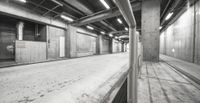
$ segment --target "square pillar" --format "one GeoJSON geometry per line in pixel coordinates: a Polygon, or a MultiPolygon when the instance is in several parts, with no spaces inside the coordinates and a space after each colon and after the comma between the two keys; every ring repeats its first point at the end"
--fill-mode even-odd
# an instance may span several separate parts
{"type": "Polygon", "coordinates": [[[98,35],[97,42],[97,54],[102,54],[102,38],[103,40],[102,35],[98,35]]]}
{"type": "Polygon", "coordinates": [[[110,38],[109,43],[109,51],[112,55],[113,51],[113,43],[114,45],[113,41],[114,42],[113,38],[110,38]]]}
{"type": "Polygon", "coordinates": [[[23,40],[23,34],[24,26],[24,22],[21,22],[21,21],[17,23],[17,40],[23,40]]]}
{"type": "Polygon", "coordinates": [[[143,47],[144,45],[143,51],[144,61],[149,61],[158,62],[159,60],[159,38],[160,32],[159,28],[160,24],[160,0],[142,0],[142,32],[142,37],[143,47]]]}

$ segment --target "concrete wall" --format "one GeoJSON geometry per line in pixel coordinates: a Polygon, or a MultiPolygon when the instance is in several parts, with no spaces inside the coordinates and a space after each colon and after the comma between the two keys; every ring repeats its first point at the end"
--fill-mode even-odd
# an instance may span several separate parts
{"type": "Polygon", "coordinates": [[[26,41],[22,41],[16,40],[15,45],[16,45],[15,48],[16,46],[15,50],[16,56],[15,54],[15,59],[17,63],[31,63],[45,61],[46,59],[46,42],[42,42],[26,41]]]}
{"type": "Polygon", "coordinates": [[[114,39],[113,40],[113,44],[112,49],[113,47],[113,53],[117,53],[122,52],[122,43],[114,39]]]}
{"type": "Polygon", "coordinates": [[[110,46],[111,48],[110,43],[110,39],[105,37],[101,35],[99,35],[99,42],[100,54],[106,54],[110,53],[110,46]]]}
{"type": "Polygon", "coordinates": [[[160,31],[159,33],[160,19],[160,0],[142,0],[142,41],[144,46],[143,50],[144,56],[144,60],[147,61],[159,61],[159,37],[160,31]]]}
{"type": "Polygon", "coordinates": [[[192,6],[185,11],[177,20],[164,31],[161,33],[160,40],[161,45],[160,46],[160,53],[180,59],[190,62],[194,62],[200,64],[200,36],[199,19],[200,5],[200,1],[199,1],[194,5],[196,6],[192,6]],[[196,9],[195,11],[193,10],[196,9]]]}
{"type": "Polygon", "coordinates": [[[47,26],[47,35],[48,39],[47,39],[48,41],[47,46],[48,44],[47,53],[48,56],[46,57],[50,60],[55,59],[59,59],[60,57],[60,51],[64,49],[61,49],[60,46],[60,39],[61,37],[65,38],[66,30],[64,29],[59,28],[50,26],[47,26]]]}
{"type": "Polygon", "coordinates": [[[77,27],[71,26],[69,26],[68,32],[66,36],[67,38],[66,45],[67,43],[67,52],[69,53],[68,56],[73,57],[77,57],[93,55],[97,54],[97,47],[98,41],[97,36],[98,38],[97,34],[90,32],[87,31],[83,29],[77,27]]]}
{"type": "Polygon", "coordinates": [[[3,18],[0,18],[0,19],[0,60],[10,59],[14,59],[14,42],[16,38],[16,26],[14,22],[12,23],[9,22],[8,24],[7,21],[1,19],[3,18]]]}
{"type": "Polygon", "coordinates": [[[66,23],[58,20],[53,19],[49,17],[45,17],[41,15],[37,14],[37,13],[22,6],[14,4],[14,3],[9,2],[9,0],[0,0],[0,13],[4,13],[4,14],[16,17],[22,19],[27,19],[32,21],[41,23],[50,25],[59,27],[64,28],[66,28],[67,24],[66,26],[66,23]]]}
{"type": "Polygon", "coordinates": [[[195,46],[194,51],[195,49],[194,56],[194,62],[198,64],[200,64],[200,1],[198,1],[195,5],[195,16],[196,14],[195,21],[195,25],[196,23],[195,27],[196,25],[195,30],[195,40],[194,38],[195,42],[194,40],[195,44],[194,48],[195,46]]]}

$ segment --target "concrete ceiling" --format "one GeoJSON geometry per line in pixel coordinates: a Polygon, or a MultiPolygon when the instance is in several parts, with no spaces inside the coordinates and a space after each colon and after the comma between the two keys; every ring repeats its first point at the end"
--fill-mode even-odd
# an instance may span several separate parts
{"type": "MultiPolygon", "coordinates": [[[[52,17],[56,19],[61,19],[60,16],[62,14],[66,15],[76,20],[71,24],[74,25],[84,27],[87,25],[92,25],[95,29],[96,27],[98,34],[100,29],[100,31],[104,31],[107,33],[116,32],[125,30],[125,27],[127,27],[127,23],[126,22],[121,15],[121,14],[118,9],[115,5],[113,1],[114,0],[105,0],[111,8],[108,10],[103,6],[99,0],[32,0],[28,0],[28,3],[25,5],[21,5],[35,11],[44,16],[48,16],[52,17]],[[122,20],[123,24],[119,24],[116,19],[119,18],[122,20]],[[59,2],[55,4],[55,1],[59,2]],[[60,3],[61,5],[57,4],[60,3]]],[[[165,21],[164,19],[169,12],[173,11],[175,14],[174,16],[180,12],[179,8],[183,8],[186,4],[188,0],[161,0],[161,23],[163,26],[167,25],[170,20],[169,21],[165,21]]],[[[141,0],[129,0],[131,1],[132,9],[133,9],[137,24],[137,29],[141,30],[141,0]]],[[[195,0],[194,0],[190,0],[188,1],[195,2],[195,0]]],[[[127,35],[127,33],[124,34],[127,35]]]]}

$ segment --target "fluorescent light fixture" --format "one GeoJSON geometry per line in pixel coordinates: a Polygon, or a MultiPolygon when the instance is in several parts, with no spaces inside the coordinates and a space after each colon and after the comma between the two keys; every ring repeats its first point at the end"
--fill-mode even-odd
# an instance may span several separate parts
{"type": "Polygon", "coordinates": [[[105,32],[103,31],[99,32],[102,34],[105,34],[105,32]]]}
{"type": "Polygon", "coordinates": [[[162,28],[162,26],[160,26],[159,29],[160,31],[162,28]]]}
{"type": "Polygon", "coordinates": [[[165,19],[166,20],[170,19],[173,14],[173,12],[172,12],[168,14],[165,19]]]}
{"type": "Polygon", "coordinates": [[[111,37],[113,37],[113,35],[111,34],[108,35],[111,37]]]}
{"type": "Polygon", "coordinates": [[[64,15],[61,15],[60,17],[66,20],[71,22],[74,21],[73,19],[64,15]]]}
{"type": "Polygon", "coordinates": [[[172,50],[173,54],[175,51],[174,47],[172,50]]]}
{"type": "Polygon", "coordinates": [[[118,18],[117,20],[121,25],[122,23],[122,22],[120,18],[118,18]]]}
{"type": "Polygon", "coordinates": [[[94,30],[94,28],[90,26],[86,26],[88,29],[93,30],[94,30]]]}
{"type": "Polygon", "coordinates": [[[63,6],[63,4],[62,4],[56,0],[50,0],[53,2],[61,6],[63,6]]]}
{"type": "Polygon", "coordinates": [[[110,9],[109,5],[104,1],[106,0],[100,0],[100,2],[107,8],[105,9],[110,9]]]}
{"type": "Polygon", "coordinates": [[[125,27],[125,30],[128,31],[128,29],[129,28],[125,27]]]}
{"type": "Polygon", "coordinates": [[[26,0],[17,0],[23,3],[26,3],[28,1],[26,0]]]}

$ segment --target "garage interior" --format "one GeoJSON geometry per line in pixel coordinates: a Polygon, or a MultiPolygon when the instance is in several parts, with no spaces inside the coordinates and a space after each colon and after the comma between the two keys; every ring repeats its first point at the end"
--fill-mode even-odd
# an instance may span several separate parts
{"type": "Polygon", "coordinates": [[[200,0],[0,0],[0,103],[200,103],[200,27],[200,0]]]}

